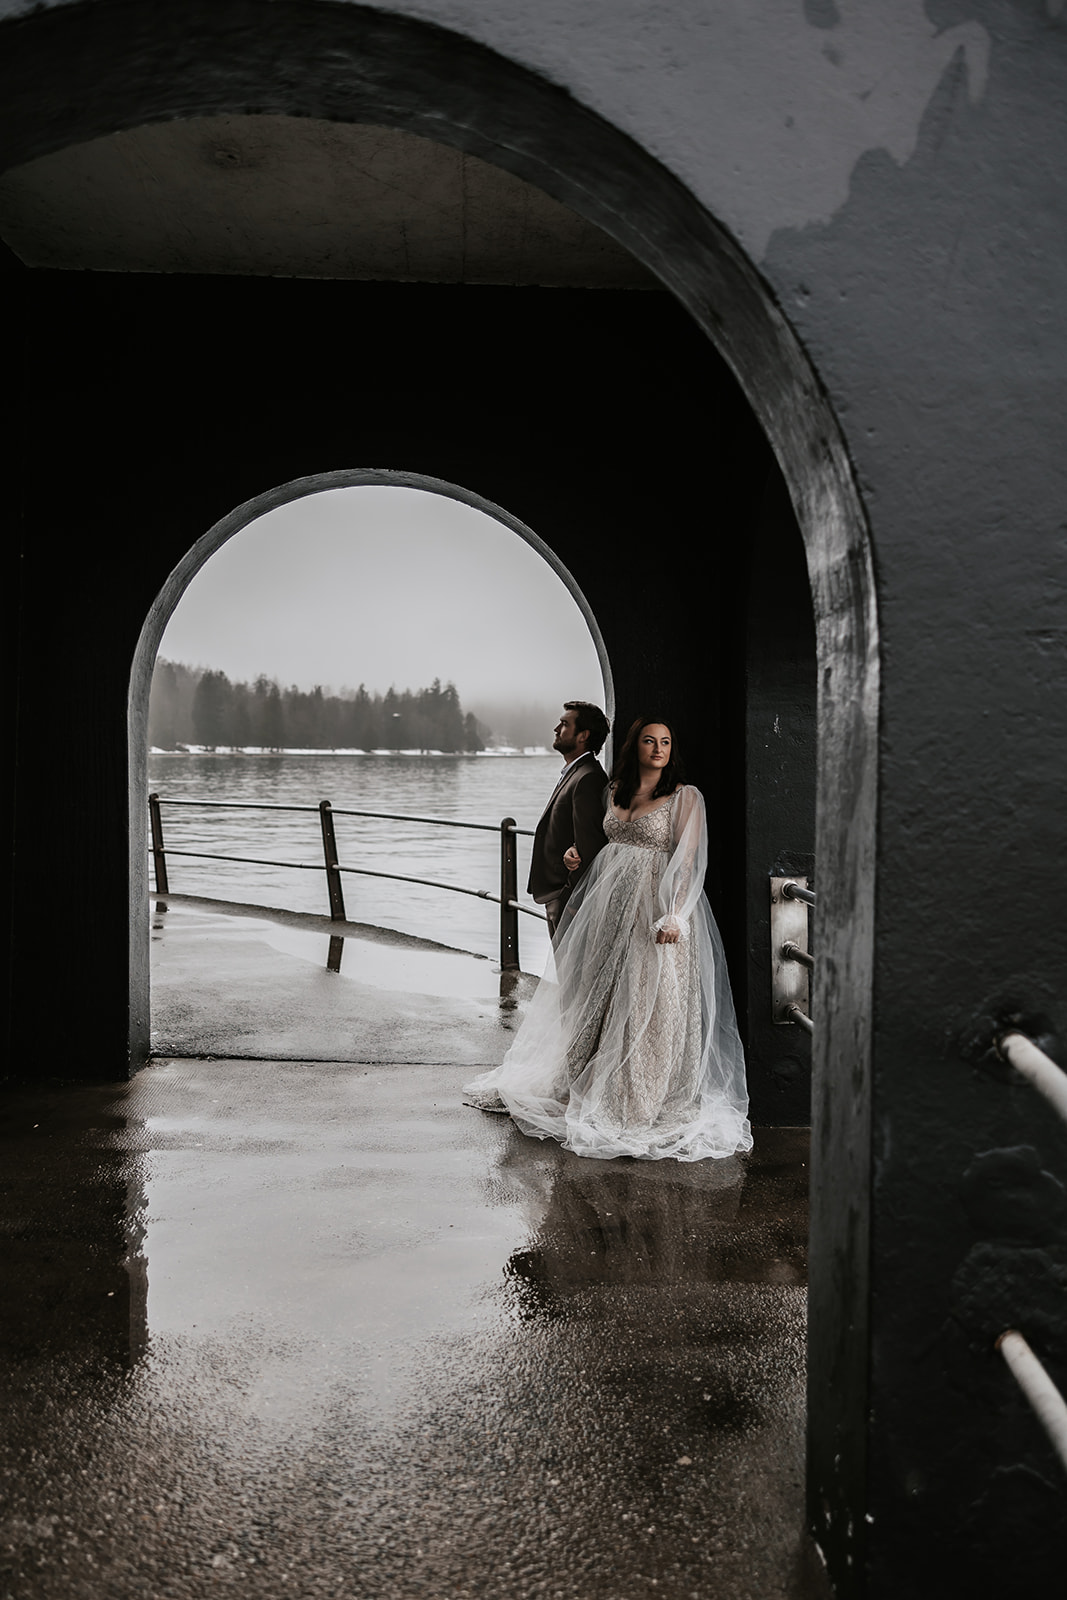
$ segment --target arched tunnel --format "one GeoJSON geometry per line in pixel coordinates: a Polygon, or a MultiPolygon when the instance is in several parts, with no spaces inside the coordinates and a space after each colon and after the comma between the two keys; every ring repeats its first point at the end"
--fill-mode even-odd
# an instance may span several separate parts
{"type": "MultiPolygon", "coordinates": [[[[0,25],[0,237],[9,314],[13,537],[5,543],[5,646],[13,703],[7,1034],[22,1197],[64,1216],[62,1242],[38,1248],[24,1218],[11,1237],[25,1292],[9,1343],[27,1372],[47,1354],[40,1330],[60,1303],[139,1357],[145,1284],[137,1234],[145,1200],[92,1090],[138,1072],[149,1055],[145,723],[153,647],[196,545],[250,502],[312,475],[380,470],[455,484],[536,531],[589,603],[611,664],[619,726],[648,704],[671,708],[710,814],[708,893],[722,929],[748,1053],[753,1122],[771,1130],[811,1124],[811,1258],[807,1360],[807,1519],[837,1595],[942,1595],[961,1573],[1028,1597],[1060,1563],[1054,1454],[996,1355],[995,1335],[1025,1319],[1054,1377],[1063,1373],[1058,1128],[993,1052],[998,1032],[1021,1026],[1055,1057],[1063,977],[1044,884],[1054,855],[1062,655],[1055,609],[1062,500],[1057,434],[1063,254],[1055,245],[1062,8],[905,8],[894,29],[840,7],[763,0],[750,20],[665,5],[640,22],[549,1],[535,16],[473,0],[371,8],[338,0],[79,0],[9,9],[0,25]],[[814,1036],[771,1019],[768,879],[796,873],[816,887],[814,1036]],[[86,1189],[84,1164],[48,1173],[30,1147],[38,1104],[64,1139],[83,1114],[106,1155],[107,1181],[86,1189]]],[[[548,1223],[537,1247],[507,1258],[519,1315],[570,1317],[574,1245],[598,1228],[597,1273],[630,1272],[667,1216],[689,1233],[733,1225],[728,1198],[637,1201],[629,1179],[590,1192],[587,1175],[551,1190],[536,1164],[498,1178],[516,1206],[539,1194],[548,1223]],[[634,1210],[626,1240],[605,1197],[634,1210]]],[[[475,1407],[447,1414],[456,1440],[492,1409],[491,1374],[475,1407]]],[[[18,1532],[33,1549],[50,1536],[31,1518],[18,1532]]],[[[121,1413],[121,1383],[97,1412],[121,1413]]]]}

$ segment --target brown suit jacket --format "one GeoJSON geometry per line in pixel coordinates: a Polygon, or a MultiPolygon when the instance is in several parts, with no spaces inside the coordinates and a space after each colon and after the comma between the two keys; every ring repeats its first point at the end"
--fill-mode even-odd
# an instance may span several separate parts
{"type": "Polygon", "coordinates": [[[607,775],[595,756],[586,755],[571,763],[552,795],[537,825],[533,842],[528,891],[537,903],[544,904],[565,894],[584,873],[606,841],[602,826],[606,803],[607,775]],[[578,873],[568,873],[563,861],[564,853],[573,843],[582,857],[582,867],[578,873]]]}

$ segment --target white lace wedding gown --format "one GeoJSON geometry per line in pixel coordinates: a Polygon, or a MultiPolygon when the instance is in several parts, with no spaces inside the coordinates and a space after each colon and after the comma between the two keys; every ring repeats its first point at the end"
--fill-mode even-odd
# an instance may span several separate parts
{"type": "Polygon", "coordinates": [[[620,821],[609,807],[603,824],[608,841],[573,893],[549,965],[505,1061],[464,1088],[471,1105],[508,1110],[523,1133],[553,1138],[580,1155],[693,1161],[751,1149],[744,1064],[720,937],[701,887],[708,853],[703,799],[692,786],[683,786],[654,809],[633,821],[620,821]],[[674,924],[681,932],[677,944],[655,944],[655,930],[674,924]]]}

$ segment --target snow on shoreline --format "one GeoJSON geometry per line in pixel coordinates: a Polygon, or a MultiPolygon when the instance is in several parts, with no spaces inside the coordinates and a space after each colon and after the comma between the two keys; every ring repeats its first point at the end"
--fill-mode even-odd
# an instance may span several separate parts
{"type": "Polygon", "coordinates": [[[229,757],[234,756],[351,756],[356,757],[371,756],[452,757],[456,759],[543,756],[553,754],[547,747],[502,747],[474,752],[445,752],[438,750],[403,749],[399,750],[378,749],[370,751],[342,748],[333,749],[286,747],[275,749],[264,747],[233,747],[223,746],[209,747],[190,744],[174,749],[149,746],[149,754],[153,756],[184,756],[188,755],[229,757]]]}

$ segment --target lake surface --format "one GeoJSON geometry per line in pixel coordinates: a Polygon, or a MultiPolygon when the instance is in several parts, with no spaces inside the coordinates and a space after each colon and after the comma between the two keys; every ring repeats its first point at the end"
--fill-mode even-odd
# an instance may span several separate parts
{"type": "MultiPolygon", "coordinates": [[[[501,757],[469,756],[340,755],[326,752],[312,755],[152,754],[148,764],[148,788],[160,794],[166,847],[308,864],[314,870],[168,857],[170,890],[323,915],[329,912],[318,814],[204,809],[166,804],[167,798],[310,806],[328,798],[334,807],[397,812],[486,823],[497,829],[502,816],[513,816],[519,826],[533,829],[560,772],[559,755],[501,757]]],[[[338,816],[335,823],[340,864],[427,878],[472,889],[499,893],[499,833],[338,816]]],[[[349,919],[410,933],[494,958],[498,956],[499,908],[494,904],[442,889],[343,874],[346,909],[349,919]]],[[[540,974],[548,952],[547,927],[534,917],[520,916],[520,958],[524,970],[540,974]]],[[[532,906],[525,892],[531,839],[519,838],[519,901],[532,906]]]]}

